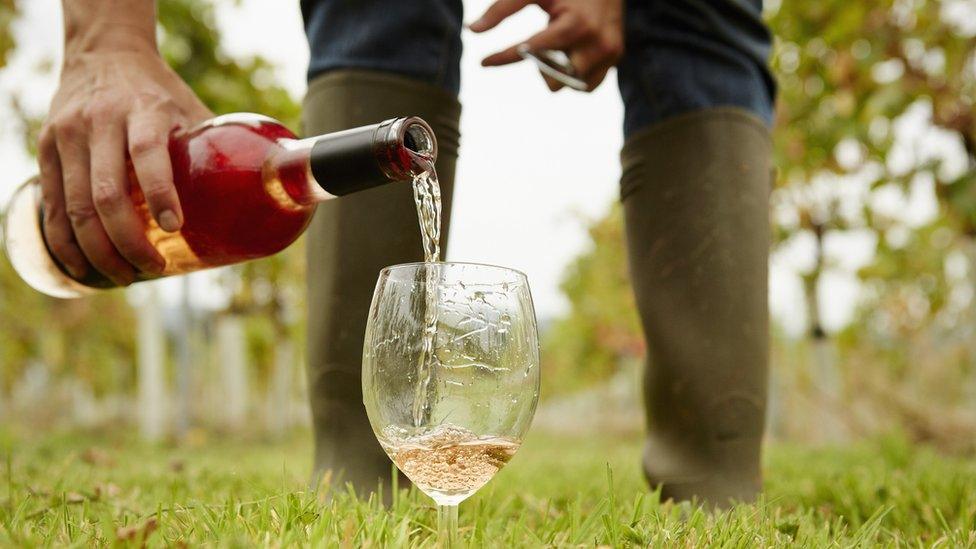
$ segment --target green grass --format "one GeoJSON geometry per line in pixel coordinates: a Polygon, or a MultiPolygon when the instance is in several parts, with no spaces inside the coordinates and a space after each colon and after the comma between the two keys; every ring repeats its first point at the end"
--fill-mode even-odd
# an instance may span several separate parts
{"type": "MultiPolygon", "coordinates": [[[[691,506],[663,504],[643,485],[636,464],[639,440],[569,438],[535,434],[503,473],[460,508],[461,537],[469,544],[488,547],[625,545],[670,547],[847,546],[880,544],[902,546],[976,546],[976,465],[965,460],[946,458],[893,437],[846,448],[815,450],[777,445],[767,452],[765,501],[724,513],[709,513],[691,506]]],[[[36,437],[0,434],[0,546],[141,544],[144,537],[150,546],[198,545],[241,546],[267,545],[434,546],[434,508],[421,493],[403,491],[387,509],[377,501],[360,501],[343,492],[328,498],[304,490],[310,447],[303,436],[279,444],[212,439],[189,448],[149,445],[122,437],[68,435],[36,437]]]]}

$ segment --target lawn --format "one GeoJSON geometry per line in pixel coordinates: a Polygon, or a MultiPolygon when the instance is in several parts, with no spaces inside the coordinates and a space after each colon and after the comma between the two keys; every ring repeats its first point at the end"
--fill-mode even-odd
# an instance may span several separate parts
{"type": "MultiPolygon", "coordinates": [[[[776,445],[767,452],[765,501],[724,513],[710,513],[685,505],[662,504],[643,484],[635,463],[640,441],[602,437],[573,438],[535,433],[512,462],[492,483],[460,507],[461,538],[474,546],[721,546],[725,547],[863,545],[976,547],[976,465],[971,461],[945,457],[893,437],[843,448],[813,449],[776,445]]],[[[434,546],[434,509],[422,493],[402,491],[388,509],[375,500],[361,501],[335,490],[330,498],[308,492],[305,484],[310,452],[307,437],[296,436],[284,442],[246,441],[231,438],[198,440],[188,448],[146,444],[118,435],[16,435],[9,432],[0,435],[0,546],[142,544],[153,546],[250,545],[434,546]]]]}

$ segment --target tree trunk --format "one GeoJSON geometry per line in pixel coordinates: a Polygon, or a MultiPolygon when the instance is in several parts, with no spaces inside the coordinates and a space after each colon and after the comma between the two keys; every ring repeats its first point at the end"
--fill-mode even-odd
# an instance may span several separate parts
{"type": "Polygon", "coordinates": [[[192,412],[192,369],[193,355],[191,347],[191,340],[193,332],[193,317],[190,302],[191,280],[189,276],[184,276],[182,280],[182,295],[180,311],[180,320],[176,336],[176,347],[177,357],[176,366],[177,404],[175,412],[175,434],[180,440],[185,437],[190,427],[192,412]]]}
{"type": "Polygon", "coordinates": [[[267,429],[273,435],[282,435],[291,424],[291,392],[294,369],[293,368],[295,355],[293,343],[284,336],[279,339],[278,344],[275,349],[275,354],[268,386],[267,409],[267,429]]]}
{"type": "MultiPolygon", "coordinates": [[[[965,249],[969,260],[967,278],[972,285],[976,281],[976,238],[967,235],[965,249]]],[[[976,309],[976,304],[972,303],[970,305],[969,325],[967,331],[970,337],[968,353],[970,357],[970,365],[976,365],[976,317],[973,313],[976,309]]],[[[966,394],[964,398],[969,401],[968,410],[976,410],[976,368],[971,368],[970,378],[966,382],[966,394]]]]}
{"type": "Polygon", "coordinates": [[[841,399],[840,381],[836,363],[835,349],[822,324],[822,320],[819,295],[819,283],[825,267],[824,252],[824,227],[817,223],[813,229],[816,240],[816,261],[813,272],[804,277],[804,292],[808,315],[808,336],[811,347],[811,357],[812,367],[811,378],[815,394],[812,401],[819,410],[812,410],[808,417],[815,418],[819,437],[826,441],[837,441],[843,438],[843,430],[839,414],[845,413],[841,399]]]}
{"type": "Polygon", "coordinates": [[[248,380],[246,342],[243,320],[239,315],[227,314],[218,318],[216,328],[217,350],[220,367],[222,392],[221,406],[223,411],[223,427],[233,430],[241,429],[247,422],[247,404],[248,380]]]}
{"type": "Polygon", "coordinates": [[[161,321],[156,288],[150,284],[145,287],[145,298],[138,311],[138,386],[140,417],[140,432],[145,439],[152,441],[160,440],[166,434],[164,365],[165,361],[165,343],[163,327],[161,321]]]}

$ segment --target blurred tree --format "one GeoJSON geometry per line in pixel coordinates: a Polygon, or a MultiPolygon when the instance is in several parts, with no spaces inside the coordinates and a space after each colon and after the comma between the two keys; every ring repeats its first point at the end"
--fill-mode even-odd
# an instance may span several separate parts
{"type": "MultiPolygon", "coordinates": [[[[779,207],[794,210],[790,220],[777,226],[779,243],[801,235],[812,236],[821,257],[824,239],[830,232],[865,227],[878,232],[881,237],[911,228],[902,220],[874,207],[870,193],[900,191],[907,197],[914,187],[933,181],[943,214],[953,221],[952,229],[962,240],[973,234],[976,201],[972,200],[976,130],[973,105],[976,79],[973,68],[975,45],[971,33],[956,17],[976,18],[976,9],[963,3],[904,0],[857,2],[835,0],[815,3],[783,2],[769,20],[779,40],[773,62],[780,86],[777,123],[776,153],[782,176],[776,198],[779,207]],[[930,109],[930,118],[904,131],[925,132],[929,125],[946,130],[962,147],[968,164],[962,171],[946,169],[947,155],[919,150],[909,135],[896,135],[899,122],[914,108],[930,109]],[[810,185],[827,174],[863,177],[869,184],[866,192],[854,197],[842,192],[852,182],[841,178],[830,184],[810,185]]],[[[818,260],[807,275],[810,317],[817,320],[816,288],[826,263],[818,260]]],[[[823,330],[813,321],[811,333],[823,330]]],[[[881,255],[890,249],[882,244],[881,255]]]]}
{"type": "Polygon", "coordinates": [[[622,221],[622,210],[616,203],[607,216],[592,223],[589,229],[590,250],[579,257],[567,268],[561,287],[569,302],[570,309],[567,315],[555,321],[544,336],[542,357],[545,374],[543,378],[548,393],[555,393],[583,388],[595,382],[608,378],[623,362],[641,357],[645,350],[627,270],[622,221]]]}
{"type": "Polygon", "coordinates": [[[18,8],[15,0],[0,0],[0,68],[6,66],[8,53],[13,49],[15,45],[11,29],[11,25],[16,18],[18,13],[18,8]]]}
{"type": "MultiPolygon", "coordinates": [[[[968,2],[903,1],[784,3],[770,21],[780,36],[775,62],[781,86],[777,144],[778,163],[784,170],[778,205],[792,203],[794,221],[779,228],[785,239],[811,233],[821,258],[825,236],[864,226],[877,234],[874,262],[859,272],[867,292],[857,315],[839,339],[847,362],[859,365],[844,372],[852,389],[848,398],[868,397],[879,415],[892,415],[913,436],[954,448],[961,422],[953,421],[951,409],[973,404],[976,354],[971,288],[976,278],[976,99],[976,7],[968,2]],[[881,198],[895,196],[907,207],[932,194],[939,204],[933,218],[921,222],[906,211],[893,211],[881,198]],[[808,192],[825,173],[840,175],[830,192],[808,192]],[[860,178],[868,183],[860,196],[845,195],[844,188],[860,178]]],[[[806,276],[812,320],[818,318],[817,288],[826,263],[818,260],[806,276]]],[[[816,336],[819,327],[813,322],[810,332],[816,336]]]]}

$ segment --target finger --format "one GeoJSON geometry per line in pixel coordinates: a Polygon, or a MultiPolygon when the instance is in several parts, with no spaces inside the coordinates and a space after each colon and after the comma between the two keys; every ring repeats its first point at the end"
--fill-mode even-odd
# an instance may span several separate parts
{"type": "Polygon", "coordinates": [[[120,254],[130,263],[145,273],[160,274],[165,266],[165,261],[145,236],[146,225],[139,216],[129,195],[129,184],[126,173],[124,128],[120,120],[114,120],[93,127],[91,143],[91,178],[92,200],[107,235],[120,254]]]}
{"type": "Polygon", "coordinates": [[[544,49],[552,49],[561,50],[569,48],[580,35],[574,24],[575,18],[568,15],[554,20],[547,27],[524,42],[512,46],[506,49],[490,55],[482,60],[482,66],[499,66],[513,63],[521,60],[518,50],[523,43],[527,45],[530,51],[536,51],[544,49]]]}
{"type": "Polygon", "coordinates": [[[606,76],[609,71],[610,67],[605,67],[600,69],[595,72],[589,77],[584,79],[588,87],[587,91],[590,92],[594,91],[602,82],[606,76]]]}
{"type": "Polygon", "coordinates": [[[616,59],[608,55],[600,49],[592,47],[580,48],[570,52],[569,57],[572,65],[576,71],[580,79],[587,83],[587,91],[593,91],[602,82],[609,70],[615,63],[616,59]]]}
{"type": "Polygon", "coordinates": [[[540,74],[544,80],[547,86],[551,92],[557,92],[565,86],[561,82],[549,76],[544,73],[540,72],[540,74]]]}
{"type": "Polygon", "coordinates": [[[470,30],[474,32],[483,32],[491,29],[498,25],[501,21],[514,14],[533,2],[529,0],[498,0],[488,8],[484,14],[477,20],[469,25],[470,30]]]}
{"type": "Polygon", "coordinates": [[[118,285],[128,285],[134,281],[135,275],[133,267],[118,253],[105,231],[92,201],[90,181],[90,158],[84,135],[72,130],[56,134],[56,143],[62,166],[66,212],[72,227],[76,240],[89,261],[96,269],[118,285]]]}
{"type": "Polygon", "coordinates": [[[173,172],[168,148],[169,136],[175,122],[169,114],[156,110],[143,110],[130,115],[128,122],[128,147],[137,179],[151,213],[163,230],[173,232],[179,230],[183,222],[183,214],[173,180],[173,172]]]}
{"type": "Polygon", "coordinates": [[[624,51],[623,39],[618,32],[604,32],[598,34],[570,52],[571,61],[578,71],[582,78],[588,85],[590,91],[596,88],[602,81],[611,67],[617,64],[624,51]]]}
{"type": "Polygon", "coordinates": [[[73,278],[80,280],[84,278],[90,267],[86,258],[74,239],[71,224],[65,212],[65,203],[60,163],[55,142],[53,130],[46,127],[42,132],[38,142],[39,177],[42,195],[43,209],[43,227],[45,242],[57,261],[66,268],[73,278]]]}

